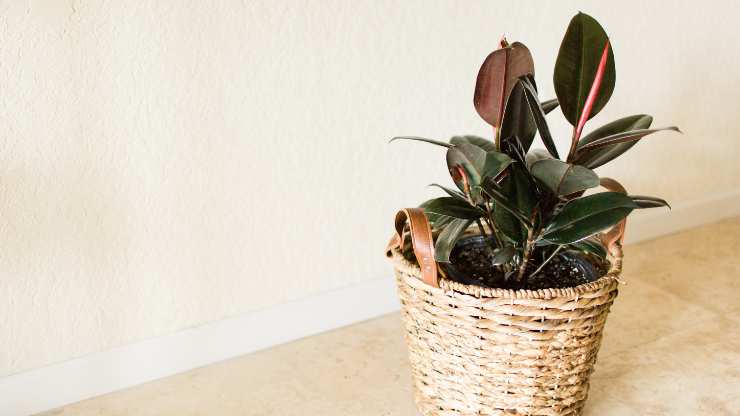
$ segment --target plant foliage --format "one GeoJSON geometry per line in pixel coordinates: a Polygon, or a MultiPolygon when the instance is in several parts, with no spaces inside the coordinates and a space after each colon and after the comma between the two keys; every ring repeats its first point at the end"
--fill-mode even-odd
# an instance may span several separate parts
{"type": "Polygon", "coordinates": [[[493,237],[494,264],[521,283],[534,269],[531,257],[535,246],[553,252],[564,247],[606,257],[606,250],[593,236],[617,224],[635,209],[669,206],[661,198],[612,192],[584,193],[611,179],[601,178],[594,170],[622,155],[647,136],[665,130],[679,131],[676,127],[652,128],[652,116],[641,114],[624,117],[597,128],[581,137],[586,123],[606,105],[614,89],[616,76],[611,42],[602,26],[592,17],[579,12],[571,21],[561,44],[555,66],[554,83],[557,99],[540,100],[534,77],[534,65],[529,49],[521,43],[501,41],[500,47],[486,58],[478,74],[474,97],[474,106],[481,117],[495,129],[492,140],[475,136],[456,136],[444,141],[414,137],[397,137],[392,140],[409,140],[426,142],[445,148],[447,168],[457,189],[433,184],[447,194],[422,204],[436,234],[435,253],[437,262],[448,262],[451,251],[464,233],[475,225],[479,233],[493,237]],[[558,107],[573,129],[570,147],[566,156],[561,160],[545,116],[558,107]],[[546,150],[531,149],[537,133],[546,150]]]}

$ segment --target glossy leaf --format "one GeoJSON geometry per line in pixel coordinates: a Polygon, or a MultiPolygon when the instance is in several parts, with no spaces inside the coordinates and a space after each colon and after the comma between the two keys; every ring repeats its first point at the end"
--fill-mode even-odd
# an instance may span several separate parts
{"type": "Polygon", "coordinates": [[[633,209],[637,208],[636,203],[628,196],[618,192],[603,192],[579,198],[568,202],[552,219],[545,229],[543,238],[551,243],[560,244],[566,244],[579,241],[615,225],[629,214],[633,209]]]}
{"type": "MultiPolygon", "coordinates": [[[[640,114],[622,118],[606,124],[598,128],[580,139],[578,146],[582,147],[598,139],[627,131],[641,129],[648,129],[654,119],[648,115],[640,114]]],[[[573,162],[582,165],[592,169],[603,165],[614,159],[624,153],[636,144],[637,140],[613,145],[592,151],[578,153],[573,162]]]]}
{"type": "MultiPolygon", "coordinates": [[[[531,218],[538,200],[535,190],[535,186],[533,180],[524,164],[519,163],[515,163],[510,166],[511,174],[501,183],[502,193],[509,196],[509,198],[513,203],[514,207],[526,217],[531,218]]],[[[521,245],[527,238],[528,231],[515,216],[494,203],[494,210],[497,225],[501,223],[503,217],[509,217],[505,219],[517,227],[511,226],[512,229],[519,232],[511,236],[512,241],[521,245]]]]}
{"type": "Polygon", "coordinates": [[[604,246],[598,240],[589,238],[581,241],[570,244],[572,248],[592,254],[604,259],[607,257],[607,252],[604,246]]]}
{"type": "Polygon", "coordinates": [[[437,237],[434,248],[435,260],[438,262],[448,263],[450,254],[456,243],[471,224],[472,224],[473,220],[457,219],[452,219],[444,228],[437,237]]]}
{"type": "Polygon", "coordinates": [[[537,126],[526,98],[523,86],[519,80],[515,85],[507,102],[502,123],[501,132],[502,143],[517,137],[525,154],[529,149],[535,136],[537,130],[537,126]]]}
{"type": "Polygon", "coordinates": [[[505,107],[512,90],[520,77],[534,74],[534,65],[532,57],[527,47],[518,42],[514,43],[493,52],[485,59],[478,73],[474,96],[474,106],[481,117],[490,124],[496,127],[501,126],[505,107]]]}
{"type": "Polygon", "coordinates": [[[671,208],[667,201],[663,199],[655,197],[639,195],[629,195],[636,204],[638,208],[643,208],[666,207],[671,208]]]}
{"type": "Polygon", "coordinates": [[[598,175],[591,170],[582,166],[569,164],[556,159],[544,159],[533,163],[530,169],[532,175],[540,181],[549,191],[558,196],[568,195],[598,186],[599,182],[598,175]]]}
{"type": "Polygon", "coordinates": [[[477,208],[465,202],[453,197],[440,197],[425,202],[421,207],[428,215],[448,217],[462,219],[467,219],[474,220],[480,217],[484,212],[477,208]]]}
{"type": "MultiPolygon", "coordinates": [[[[529,179],[529,174],[521,163],[514,163],[509,167],[510,174],[499,183],[501,193],[508,196],[512,206],[520,212],[526,217],[530,217],[534,206],[536,197],[533,194],[533,188],[529,179]]],[[[523,226],[518,218],[508,210],[494,200],[492,203],[493,217],[497,228],[503,233],[506,238],[517,245],[521,245],[527,239],[527,229],[523,226]]]]}
{"type": "MultiPolygon", "coordinates": [[[[609,41],[607,40],[602,52],[602,54],[598,65],[594,79],[584,104],[576,126],[574,140],[579,140],[586,122],[590,119],[593,107],[600,96],[602,80],[605,76],[606,67],[608,59],[608,54],[611,50],[609,41]]],[[[575,147],[577,141],[571,144],[575,147]]]]}
{"type": "Polygon", "coordinates": [[[592,142],[605,137],[628,131],[649,128],[653,120],[652,116],[644,114],[638,114],[621,118],[599,127],[581,138],[578,145],[582,147],[592,142]]]}
{"type": "Polygon", "coordinates": [[[532,113],[541,138],[546,148],[555,158],[559,158],[558,153],[545,118],[545,114],[539,101],[536,90],[530,80],[524,77],[521,81],[525,92],[525,96],[532,113]]]}
{"type": "Polygon", "coordinates": [[[452,147],[452,145],[448,143],[432,139],[425,138],[421,137],[411,136],[398,136],[400,137],[395,137],[390,140],[389,143],[400,140],[404,140],[417,141],[429,143],[448,148],[452,147]]]}
{"type": "Polygon", "coordinates": [[[442,190],[448,194],[450,196],[467,202],[467,198],[466,197],[463,193],[438,184],[431,184],[427,186],[429,186],[436,187],[442,190]]]}
{"type": "Polygon", "coordinates": [[[625,143],[633,142],[637,141],[650,134],[661,131],[672,131],[681,132],[675,125],[670,127],[654,129],[642,129],[623,132],[612,135],[595,140],[579,148],[577,152],[588,152],[608,146],[625,143]]]}
{"type": "MultiPolygon", "coordinates": [[[[556,94],[565,118],[575,127],[581,115],[594,82],[605,45],[609,39],[605,31],[595,19],[583,13],[578,13],[571,21],[561,44],[555,66],[554,77],[554,82],[556,94]]],[[[615,84],[616,74],[612,49],[608,48],[604,72],[598,95],[595,99],[588,118],[595,116],[607,103],[613,91],[615,84]]]]}
{"type": "Polygon", "coordinates": [[[431,228],[434,230],[440,230],[442,229],[453,220],[456,218],[444,215],[439,215],[432,212],[428,212],[425,207],[433,203],[434,199],[426,201],[425,202],[419,205],[419,208],[423,209],[430,223],[431,228]]]}
{"type": "Polygon", "coordinates": [[[494,142],[478,136],[468,135],[462,136],[455,136],[450,139],[450,144],[455,145],[460,145],[464,143],[469,143],[477,146],[487,151],[497,151],[496,147],[494,142]]]}
{"type": "Polygon", "coordinates": [[[512,214],[520,221],[528,227],[532,226],[531,222],[527,215],[521,212],[516,205],[515,201],[510,200],[510,198],[501,192],[501,189],[491,177],[486,177],[481,187],[484,192],[498,204],[499,206],[512,214]]]}
{"type": "Polygon", "coordinates": [[[533,164],[539,160],[552,159],[552,155],[548,154],[550,153],[543,149],[535,149],[529,152],[526,156],[526,166],[530,169],[533,164]]]}
{"type": "Polygon", "coordinates": [[[523,147],[518,137],[516,136],[511,136],[501,141],[501,151],[508,155],[516,161],[524,163],[525,159],[525,152],[523,147]]]}
{"type": "Polygon", "coordinates": [[[538,198],[535,192],[536,187],[530,174],[524,165],[518,163],[511,166],[511,174],[510,178],[513,185],[513,189],[512,193],[516,208],[526,217],[530,218],[538,202],[538,198]]]}
{"type": "Polygon", "coordinates": [[[512,246],[507,246],[494,250],[492,260],[492,265],[501,265],[510,262],[513,258],[516,253],[516,249],[512,246]]]}
{"type": "Polygon", "coordinates": [[[521,244],[523,240],[522,237],[522,225],[519,219],[504,208],[494,201],[492,201],[492,216],[496,227],[501,233],[503,238],[512,243],[521,244]]]}
{"type": "MultiPolygon", "coordinates": [[[[460,143],[448,149],[447,154],[447,164],[449,169],[452,169],[456,166],[460,166],[465,170],[471,189],[481,184],[484,177],[497,177],[512,161],[511,157],[499,152],[488,152],[481,148],[471,143],[460,143]]],[[[460,189],[465,191],[463,181],[453,176],[453,180],[460,189]]],[[[472,192],[475,199],[476,193],[472,192]]]]}
{"type": "Polygon", "coordinates": [[[557,98],[552,98],[554,99],[547,100],[542,102],[541,105],[545,114],[548,114],[559,106],[559,103],[557,98]]]}

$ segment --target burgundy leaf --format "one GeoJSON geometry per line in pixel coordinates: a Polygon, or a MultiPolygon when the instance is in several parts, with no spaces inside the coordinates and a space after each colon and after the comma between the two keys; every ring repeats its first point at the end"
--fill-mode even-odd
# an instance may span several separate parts
{"type": "Polygon", "coordinates": [[[482,65],[478,74],[474,97],[474,106],[481,117],[494,127],[501,127],[506,102],[518,79],[524,75],[534,75],[534,65],[532,57],[527,47],[517,41],[508,46],[497,50],[488,55],[482,65]]]}

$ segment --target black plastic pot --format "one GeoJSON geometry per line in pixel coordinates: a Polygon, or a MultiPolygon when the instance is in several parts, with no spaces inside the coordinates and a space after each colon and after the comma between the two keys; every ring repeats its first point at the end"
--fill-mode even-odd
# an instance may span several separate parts
{"type": "MultiPolygon", "coordinates": [[[[603,273],[593,262],[586,253],[574,250],[563,250],[555,256],[568,261],[574,266],[578,268],[588,280],[597,280],[603,273]]],[[[487,238],[490,242],[486,241],[483,236],[470,236],[462,239],[456,244],[451,254],[451,258],[461,251],[477,247],[481,247],[496,241],[491,237],[487,238]]],[[[460,271],[451,263],[443,263],[442,266],[447,274],[451,279],[464,284],[475,285],[479,283],[476,280],[472,279],[460,271]]]]}

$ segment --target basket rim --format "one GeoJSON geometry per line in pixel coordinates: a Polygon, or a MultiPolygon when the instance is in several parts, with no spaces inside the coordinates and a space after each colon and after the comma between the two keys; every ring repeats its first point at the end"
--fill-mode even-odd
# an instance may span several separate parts
{"type": "MultiPolygon", "coordinates": [[[[439,289],[446,292],[451,291],[480,298],[532,299],[549,299],[561,297],[571,298],[579,295],[596,291],[620,281],[619,277],[621,273],[623,256],[622,249],[618,246],[615,255],[609,255],[610,268],[605,275],[594,281],[581,284],[577,286],[562,288],[549,288],[533,290],[529,289],[515,289],[491,288],[475,285],[462,284],[442,276],[439,277],[439,289]]],[[[398,247],[394,247],[390,252],[390,258],[397,270],[418,279],[418,283],[427,286],[431,289],[437,289],[424,283],[421,279],[421,271],[417,263],[409,261],[404,257],[398,247]]]]}

